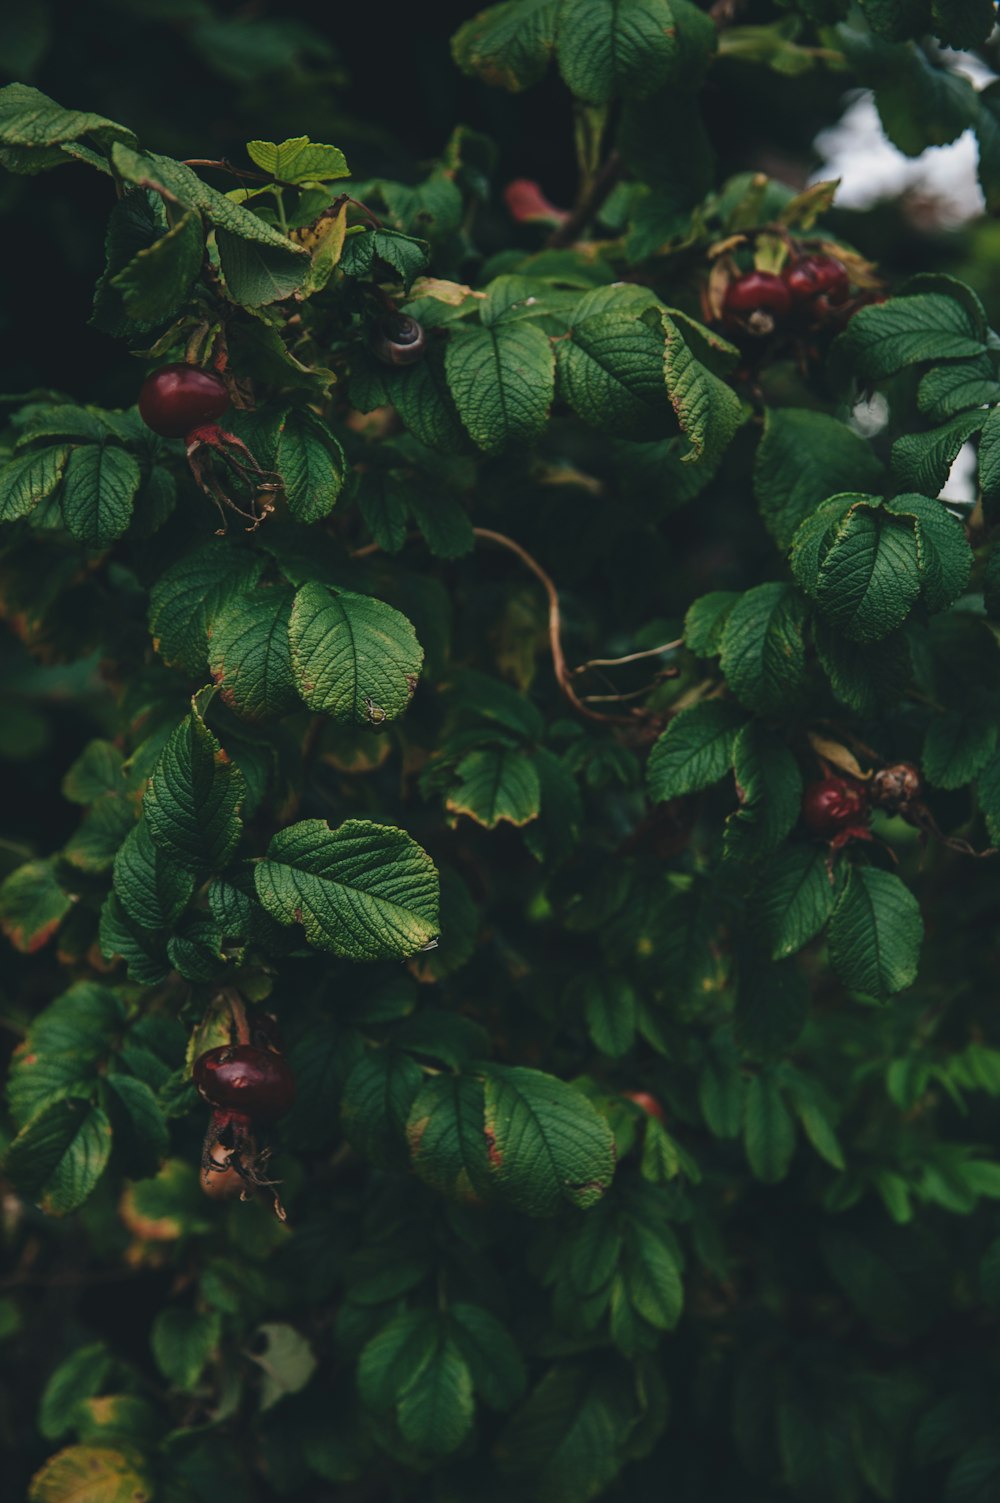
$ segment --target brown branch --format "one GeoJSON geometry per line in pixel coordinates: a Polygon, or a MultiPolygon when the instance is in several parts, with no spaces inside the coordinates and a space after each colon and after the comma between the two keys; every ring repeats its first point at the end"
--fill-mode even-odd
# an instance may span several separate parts
{"type": "MultiPolygon", "coordinates": [[[[557,589],[552,579],[532,555],[517,542],[505,535],[486,528],[473,527],[474,536],[513,552],[542,584],[547,596],[549,643],[555,677],[562,692],[578,713],[591,720],[601,723],[634,726],[650,713],[637,707],[630,715],[607,714],[591,709],[576,692],[571,681],[574,672],[568,668],[561,640],[561,614],[557,589]]],[[[379,542],[371,542],[354,551],[352,557],[363,558],[382,551],[379,542]]],[[[418,537],[418,533],[407,534],[407,540],[418,537]]]]}
{"type": "Polygon", "coordinates": [[[610,666],[617,666],[660,655],[670,651],[677,651],[683,644],[682,637],[652,648],[613,658],[594,658],[576,667],[572,672],[576,675],[582,674],[592,669],[610,666]]]}
{"type": "Polygon", "coordinates": [[[546,248],[564,248],[573,244],[584,230],[593,220],[621,178],[623,171],[623,162],[617,150],[612,150],[595,176],[588,192],[564,222],[553,230],[546,241],[546,248]]]}

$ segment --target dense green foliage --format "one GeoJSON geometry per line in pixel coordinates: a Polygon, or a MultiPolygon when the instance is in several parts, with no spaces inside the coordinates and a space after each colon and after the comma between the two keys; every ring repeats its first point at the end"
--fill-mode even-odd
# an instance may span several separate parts
{"type": "MultiPolygon", "coordinates": [[[[11,1042],[2,1138],[8,1275],[0,1290],[0,1334],[15,1378],[0,1413],[34,1503],[311,1503],[636,1500],[985,1503],[999,1495],[1000,1030],[992,1014],[1000,856],[1000,342],[977,291],[935,266],[901,279],[847,242],[829,183],[796,190],[757,171],[725,172],[710,121],[721,69],[760,75],[778,118],[802,77],[871,86],[887,135],[908,155],[975,130],[986,205],[1000,206],[1000,83],[975,91],[941,48],[985,49],[995,16],[989,0],[801,0],[775,10],[663,0],[507,0],[464,22],[452,40],[453,63],[483,91],[555,87],[580,173],[573,210],[554,208],[533,182],[505,187],[489,135],[459,123],[434,162],[352,177],[351,152],[314,139],[306,84],[294,137],[273,128],[263,91],[243,156],[180,158],[117,122],[16,82],[0,90],[0,159],[9,185],[85,178],[110,217],[91,327],[130,352],[106,383],[137,396],[148,372],[178,362],[220,373],[231,410],[179,440],[63,390],[57,328],[39,388],[5,399],[0,506],[1,752],[25,788],[2,839],[3,1020],[11,1042]],[[286,1054],[298,1093],[227,1201],[201,1155],[209,1113],[190,1076],[204,1051],[254,1036],[286,1054]],[[844,276],[843,293],[737,312],[733,291],[752,270],[781,278],[807,254],[844,276]],[[978,499],[940,500],[956,456],[978,445],[978,499]],[[851,817],[814,811],[817,781],[848,802],[851,817]]],[[[227,21],[193,4],[185,42],[243,84],[328,59],[319,36],[297,22],[227,21]]]]}

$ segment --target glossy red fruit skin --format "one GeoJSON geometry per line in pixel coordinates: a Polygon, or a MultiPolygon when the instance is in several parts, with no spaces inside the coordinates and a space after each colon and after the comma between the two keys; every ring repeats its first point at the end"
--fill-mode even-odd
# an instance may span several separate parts
{"type": "Polygon", "coordinates": [[[779,276],[766,272],[752,271],[730,282],[725,296],[725,311],[730,314],[747,315],[759,310],[765,310],[780,318],[788,314],[791,306],[791,295],[785,281],[779,276]]]}
{"type": "Polygon", "coordinates": [[[834,835],[852,826],[864,825],[867,821],[868,800],[864,786],[854,781],[832,775],[808,784],[804,791],[801,806],[801,819],[806,828],[818,835],[834,835]]]}
{"type": "Polygon", "coordinates": [[[849,289],[847,273],[841,263],[829,256],[806,256],[793,263],[784,271],[784,280],[793,302],[800,303],[809,302],[824,295],[834,304],[847,296],[849,289]]]}
{"type": "Polygon", "coordinates": [[[139,415],[152,431],[163,437],[181,439],[197,426],[215,422],[229,408],[229,397],[225,384],[219,376],[195,366],[184,364],[170,364],[152,373],[143,384],[138,401],[139,415]]]}
{"type": "Polygon", "coordinates": [[[621,1096],[630,1101],[647,1114],[662,1123],[665,1121],[665,1114],[662,1105],[656,1097],[646,1091],[624,1091],[621,1096]]]}
{"type": "Polygon", "coordinates": [[[214,1107],[228,1109],[262,1121],[276,1120],[290,1109],[295,1099],[295,1084],[292,1070],[282,1056],[250,1045],[228,1045],[207,1051],[196,1060],[193,1071],[194,1082],[201,1096],[214,1107]]]}

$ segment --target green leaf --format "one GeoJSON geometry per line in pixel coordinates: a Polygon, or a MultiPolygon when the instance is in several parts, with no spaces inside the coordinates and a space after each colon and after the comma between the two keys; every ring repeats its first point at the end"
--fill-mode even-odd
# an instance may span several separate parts
{"type": "Polygon", "coordinates": [[[210,670],[223,702],[240,717],[252,721],[273,720],[293,712],[302,706],[295,686],[289,633],[294,593],[289,586],[260,587],[233,599],[215,615],[209,632],[208,659],[210,670]]]}
{"type": "Polygon", "coordinates": [[[755,958],[740,967],[739,984],[734,1020],[736,1039],[744,1053],[758,1059],[775,1058],[787,1052],[796,1042],[806,1021],[809,1004],[809,990],[800,968],[791,960],[772,963],[755,958]]]}
{"type": "Polygon", "coordinates": [[[435,867],[425,852],[401,830],[357,820],[347,821],[334,832],[324,820],[310,819],[292,825],[274,835],[266,855],[254,869],[258,895],[266,910],[282,924],[303,923],[309,944],[359,961],[411,956],[436,938],[438,924],[438,879],[435,867]]]}
{"type": "Polygon", "coordinates": [[[725,623],[732,609],[741,596],[735,591],[712,591],[692,603],[685,616],[683,638],[685,646],[699,657],[713,657],[719,655],[725,623]]]}
{"type": "Polygon", "coordinates": [[[67,445],[51,446],[12,458],[0,471],[0,522],[10,522],[26,516],[39,504],[55,493],[61,482],[72,451],[67,445]]]}
{"type": "Polygon", "coordinates": [[[55,1369],[47,1380],[41,1396],[38,1419],[38,1429],[46,1440],[56,1441],[73,1427],[76,1412],[85,1400],[98,1394],[110,1378],[114,1364],[106,1345],[100,1341],[79,1347],[55,1369]]]}
{"type": "Polygon", "coordinates": [[[817,655],[834,693],[839,700],[865,717],[874,717],[883,713],[901,698],[911,679],[912,669],[908,645],[904,633],[896,632],[876,643],[858,644],[848,640],[819,620],[814,623],[814,637],[817,655]]]}
{"type": "Polygon", "coordinates": [[[852,318],[848,328],[836,342],[861,378],[870,381],[880,381],[909,366],[932,361],[975,357],[985,352],[985,344],[967,309],[954,298],[936,293],[924,293],[890,299],[882,304],[861,308],[852,318]]]}
{"type": "Polygon", "coordinates": [[[625,1280],[629,1299],[636,1312],[658,1330],[671,1330],[678,1324],[683,1308],[683,1286],[680,1268],[669,1245],[636,1220],[630,1225],[626,1242],[627,1251],[625,1280]]]}
{"type": "Polygon", "coordinates": [[[593,975],[582,978],[582,989],[584,1015],[589,1035],[595,1047],[609,1058],[619,1058],[628,1052],[635,1040],[637,1009],[637,998],[633,988],[625,977],[611,975],[593,975]]]}
{"type": "Polygon", "coordinates": [[[277,467],[281,475],[289,508],[294,516],[303,523],[318,521],[332,510],[343,488],[346,470],[346,462],[341,445],[326,423],[308,410],[293,409],[286,413],[279,427],[277,450],[277,467]]]}
{"type": "Polygon", "coordinates": [[[755,893],[756,916],[773,959],[781,959],[798,951],[823,928],[833,912],[838,890],[837,883],[828,866],[828,853],[825,847],[795,844],[780,852],[760,876],[755,893]]]}
{"type": "Polygon", "coordinates": [[[405,1169],[407,1162],[407,1131],[408,1119],[424,1080],[420,1066],[407,1054],[392,1048],[369,1048],[355,1061],[344,1084],[341,1113],[344,1130],[352,1145],[379,1166],[405,1169]]]}
{"type": "Polygon", "coordinates": [[[216,1311],[199,1311],[168,1306],[159,1311],[152,1324],[151,1345],[157,1367],[170,1384],[184,1391],[193,1392],[206,1365],[218,1348],[221,1332],[221,1315],[216,1311]]]}
{"type": "Polygon", "coordinates": [[[489,1177],[484,1122],[485,1103],[482,1082],[473,1076],[448,1074],[433,1077],[425,1082],[413,1102],[406,1125],[406,1133],[414,1170],[423,1181],[441,1193],[459,1201],[480,1202],[489,1192],[489,1177]]]}
{"type": "Polygon", "coordinates": [[[61,789],[64,797],[78,804],[90,804],[106,793],[120,793],[123,787],[123,757],[121,751],[110,741],[96,739],[89,742],[71,766],[62,781],[61,789]]]}
{"type": "Polygon", "coordinates": [[[389,605],[373,598],[309,582],[297,591],[291,615],[290,634],[294,680],[305,703],[312,709],[332,715],[335,719],[359,725],[379,725],[402,714],[409,707],[424,656],[410,621],[389,605]]]}
{"type": "Polygon", "coordinates": [[[28,1496],[30,1503],[150,1503],[154,1496],[154,1489],[134,1457],[110,1448],[88,1445],[75,1445],[63,1449],[52,1456],[32,1478],[28,1496]]]}
{"type": "Polygon", "coordinates": [[[605,1364],[581,1363],[552,1366],[515,1412],[496,1445],[496,1455],[502,1477],[523,1494],[529,1489],[547,1503],[588,1503],[602,1494],[621,1467],[619,1448],[635,1421],[628,1405],[628,1387],[617,1372],[608,1370],[605,1364]]]}
{"type": "Polygon", "coordinates": [[[755,1178],[767,1184],[777,1183],[786,1176],[795,1147],[794,1122],[785,1105],[775,1076],[766,1068],[752,1077],[747,1088],[745,1106],[744,1141],[748,1161],[755,1178]]]}
{"type": "Polygon", "coordinates": [[[404,288],[408,288],[416,277],[427,268],[429,251],[426,241],[384,228],[372,228],[347,238],[339,267],[347,276],[383,278],[383,265],[395,273],[404,288]]]}
{"type": "Polygon", "coordinates": [[[716,1042],[707,1052],[698,1081],[698,1103],[710,1132],[718,1138],[731,1139],[738,1135],[742,1119],[745,1088],[738,1057],[733,1049],[716,1042]]]}
{"type": "Polygon", "coordinates": [[[984,509],[989,520],[994,522],[1000,514],[1000,441],[1000,407],[995,407],[989,413],[984,424],[978,451],[979,481],[983,496],[984,509]]]}
{"type": "Polygon", "coordinates": [[[918,408],[934,422],[941,423],[968,409],[995,405],[1000,399],[1000,385],[995,376],[991,360],[985,355],[975,359],[947,364],[928,371],[921,379],[918,391],[918,408]]]}
{"type": "Polygon", "coordinates": [[[622,95],[641,98],[667,81],[675,65],[678,53],[673,16],[667,0],[561,0],[558,19],[558,64],[563,80],[577,97],[600,105],[622,95]]]}
{"type": "Polygon", "coordinates": [[[301,257],[288,255],[296,249],[290,242],[281,248],[217,226],[215,235],[219,258],[227,290],[232,301],[248,308],[260,308],[287,298],[301,287],[309,268],[301,257]]]}
{"type": "Polygon", "coordinates": [[[114,887],[125,913],[137,924],[151,930],[169,926],[177,919],[191,898],[194,887],[194,878],[191,872],[176,863],[154,843],[145,820],[140,820],[129,833],[116,855],[114,865],[114,887]]]}
{"type": "Polygon", "coordinates": [[[88,445],[73,449],[66,464],[61,493],[62,510],[68,528],[79,541],[90,547],[104,548],[125,532],[131,519],[134,500],[142,478],[141,468],[135,458],[124,450],[110,445],[88,445]]]}
{"type": "Polygon", "coordinates": [[[13,1122],[19,1128],[59,1096],[91,1094],[99,1077],[99,1063],[107,1056],[110,1044],[123,1025],[122,1007],[115,993],[92,982],[77,982],[35,1017],[25,1039],[15,1050],[8,1073],[7,1100],[13,1122]]]}
{"type": "Polygon", "coordinates": [[[905,435],[896,440],[892,449],[892,469],[896,487],[902,490],[920,492],[927,497],[936,497],[947,481],[952,465],[966,441],[983,427],[985,416],[981,411],[960,413],[942,426],[927,432],[905,435]]]}
{"type": "Polygon", "coordinates": [[[27,1122],[10,1144],[3,1158],[3,1169],[15,1187],[49,1214],[60,1216],[76,1210],[88,1198],[106,1167],[111,1149],[111,1126],[103,1110],[79,1098],[64,1097],[45,1107],[27,1122]]]}
{"type": "Polygon", "coordinates": [[[569,337],[556,344],[559,392],[581,419],[596,428],[624,437],[655,437],[672,430],[673,418],[664,383],[664,345],[662,332],[649,326],[637,313],[622,310],[601,312],[573,319],[569,337]]]}
{"type": "Polygon", "coordinates": [[[473,1392],[471,1375],[456,1343],[442,1332],[415,1380],[404,1386],[398,1393],[396,1411],[400,1430],[406,1439],[423,1453],[432,1456],[445,1456],[457,1450],[471,1430],[474,1413],[473,1392]]]}
{"type": "Polygon", "coordinates": [[[73,905],[74,898],[62,888],[57,878],[55,859],[30,862],[15,869],[0,886],[0,928],[18,951],[34,953],[47,943],[73,905]]]}
{"type": "Polygon", "coordinates": [[[202,673],[207,660],[209,631],[217,613],[254,587],[263,571],[264,559],[248,550],[233,547],[228,540],[213,539],[186,554],[162,574],[150,592],[149,627],[155,648],[167,664],[181,668],[190,675],[202,673]]]}
{"type": "MultiPolygon", "coordinates": [[[[862,85],[873,87],[882,124],[891,142],[907,155],[918,156],[926,147],[951,143],[975,120],[978,111],[975,91],[967,78],[936,65],[922,48],[911,42],[893,46],[852,23],[836,27],[835,37],[862,85]]],[[[905,29],[912,36],[912,24],[905,29]]]]}
{"type": "Polygon", "coordinates": [[[716,699],[697,704],[675,715],[652,749],[647,766],[647,786],[650,798],[655,802],[662,802],[702,789],[723,778],[732,767],[735,738],[745,719],[743,711],[731,700],[716,699]]]}
{"type": "Polygon", "coordinates": [[[519,91],[540,80],[546,71],[555,43],[560,0],[510,0],[502,4],[492,6],[465,22],[453,36],[451,44],[454,60],[464,72],[477,74],[485,83],[501,86],[511,91],[519,91]]]}
{"type": "Polygon", "coordinates": [[[806,609],[802,596],[794,587],[784,583],[775,582],[760,585],[744,593],[728,615],[721,639],[720,667],[735,695],[746,707],[765,714],[786,712],[802,695],[807,680],[804,633],[806,609]]]}
{"type": "Polygon", "coordinates": [[[883,469],[870,445],[843,423],[822,412],[794,408],[768,409],[765,413],[764,431],[754,462],[754,491],[762,518],[780,548],[787,550],[799,525],[825,499],[840,492],[878,492],[883,481],[883,469]]]}
{"type": "Polygon", "coordinates": [[[456,772],[459,782],[447,793],[446,808],[456,815],[464,814],[487,828],[495,828],[502,820],[521,827],[538,817],[541,805],[541,787],[538,772],[532,760],[518,748],[487,748],[472,752],[459,763],[456,772]]]}
{"type": "Polygon", "coordinates": [[[446,349],[445,366],[449,388],[461,419],[475,444],[492,455],[515,443],[524,443],[538,436],[546,426],[554,394],[554,354],[548,339],[541,329],[529,322],[513,321],[486,327],[471,326],[453,334],[446,349]]]}
{"type": "Polygon", "coordinates": [[[837,973],[846,987],[881,998],[903,990],[914,983],[924,928],[917,901],[897,876],[868,866],[852,869],[831,920],[829,934],[830,958],[837,973]]]}
{"type": "Polygon", "coordinates": [[[757,859],[772,854],[793,828],[799,816],[802,788],[802,779],[798,764],[785,743],[756,719],[739,731],[734,744],[733,761],[739,808],[727,821],[724,839],[726,854],[741,859],[757,859]]]}
{"type": "Polygon", "coordinates": [[[318,1365],[307,1338],[292,1326],[281,1322],[267,1322],[257,1328],[255,1346],[263,1341],[263,1349],[254,1351],[252,1356],[262,1369],[260,1409],[265,1412],[287,1395],[301,1392],[309,1383],[318,1365]]]}
{"type": "Polygon", "coordinates": [[[525,1367],[520,1351],[509,1333],[497,1318],[480,1305],[458,1302],[449,1306],[450,1329],[456,1346],[469,1370],[477,1396],[492,1409],[502,1411],[510,1408],[522,1396],[526,1381],[525,1367]]]}
{"type": "Polygon", "coordinates": [[[461,453],[468,449],[469,443],[448,384],[444,350],[435,344],[427,350],[423,358],[412,366],[393,375],[389,385],[388,395],[405,425],[418,440],[433,450],[447,454],[461,453]]]}
{"type": "Polygon", "coordinates": [[[835,528],[822,556],[813,596],[819,608],[830,623],[852,640],[866,644],[886,637],[904,622],[921,589],[920,564],[915,525],[909,517],[896,517],[866,498],[857,498],[835,528]]]}
{"type": "Polygon", "coordinates": [[[126,317],[140,323],[154,325],[165,321],[176,313],[186,298],[200,271],[205,249],[204,234],[200,216],[196,210],[189,210],[159,238],[139,251],[124,267],[109,278],[109,285],[119,293],[126,317]]]}
{"type": "Polygon", "coordinates": [[[60,149],[63,144],[77,141],[84,136],[89,136],[105,151],[113,141],[135,142],[131,131],[99,115],[87,112],[63,109],[39,90],[20,83],[13,83],[0,90],[0,163],[12,172],[35,173],[68,162],[69,158],[60,149]]]}
{"type": "Polygon", "coordinates": [[[608,1125],[582,1093],[557,1078],[532,1069],[491,1065],[485,1069],[485,1127],[490,1174],[496,1191],[511,1205],[531,1216],[554,1215],[565,1202],[584,1209],[605,1195],[614,1173],[613,1141],[608,1125]]]}
{"type": "Polygon", "coordinates": [[[107,794],[98,799],[88,811],[83,821],[66,845],[63,853],[67,861],[86,871],[103,871],[110,867],[121,844],[133,827],[135,818],[133,803],[117,794],[107,794]]]}
{"type": "MultiPolygon", "coordinates": [[[[668,395],[681,428],[691,446],[683,459],[692,462],[717,463],[745,418],[744,409],[732,387],[711,371],[695,355],[677,319],[664,312],[661,316],[666,341],[664,351],[664,373],[668,395]]],[[[713,337],[696,324],[690,324],[709,343],[713,337]]]]}
{"type": "Polygon", "coordinates": [[[143,813],[153,842],[175,863],[192,871],[222,869],[236,848],[242,829],[239,810],[245,789],[243,777],[207,726],[195,706],[171,736],[153,772],[143,799],[143,813]]]}
{"type": "Polygon", "coordinates": [[[132,1076],[115,1072],[106,1077],[109,1094],[106,1102],[119,1148],[123,1151],[125,1172],[132,1178],[146,1178],[155,1174],[169,1149],[169,1133],[164,1115],[153,1091],[145,1082],[132,1076]]]}
{"type": "Polygon", "coordinates": [[[930,721],[925,736],[922,758],[923,771],[931,784],[939,788],[952,789],[962,787],[982,772],[996,751],[998,730],[996,718],[971,706],[964,711],[950,711],[939,715],[930,721]]]}
{"type": "Polygon", "coordinates": [[[297,184],[329,182],[349,175],[346,159],[338,148],[311,142],[308,136],[286,139],[280,144],[258,140],[247,141],[246,150],[251,160],[265,172],[274,178],[297,184]]]}
{"type": "Polygon", "coordinates": [[[152,985],[164,980],[169,972],[170,966],[162,934],[142,928],[128,916],[116,894],[112,891],[106,898],[101,910],[99,933],[100,952],[109,960],[119,956],[125,961],[130,979],[139,984],[152,985]]]}

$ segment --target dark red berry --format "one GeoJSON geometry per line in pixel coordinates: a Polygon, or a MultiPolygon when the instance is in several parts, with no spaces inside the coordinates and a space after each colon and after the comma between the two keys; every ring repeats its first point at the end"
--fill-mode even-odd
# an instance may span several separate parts
{"type": "Polygon", "coordinates": [[[198,426],[215,422],[229,407],[229,397],[225,384],[218,375],[195,366],[184,364],[170,364],[152,373],[143,384],[138,401],[139,413],[146,425],[163,438],[182,438],[198,426]]]}
{"type": "Polygon", "coordinates": [[[193,1071],[194,1082],[201,1096],[215,1108],[225,1108],[262,1120],[273,1120],[288,1112],[295,1099],[294,1073],[282,1056],[250,1045],[229,1045],[207,1051],[196,1060],[193,1071]]]}
{"type": "Polygon", "coordinates": [[[793,301],[797,303],[809,302],[824,295],[834,304],[846,297],[849,291],[849,283],[846,271],[840,262],[829,256],[816,255],[803,257],[785,269],[784,280],[793,301]]]}
{"type": "Polygon", "coordinates": [[[638,1107],[648,1115],[663,1123],[665,1119],[665,1114],[661,1103],[656,1097],[646,1091],[624,1091],[621,1095],[638,1107]]]}
{"type": "Polygon", "coordinates": [[[426,349],[426,335],[422,325],[415,319],[407,315],[393,314],[379,325],[372,338],[372,349],[377,358],[387,364],[397,366],[413,364],[421,359],[426,349]]]}
{"type": "Polygon", "coordinates": [[[867,820],[868,799],[865,787],[857,782],[833,775],[808,784],[804,790],[801,807],[802,823],[814,834],[833,836],[852,826],[864,826],[867,820]]]}
{"type": "Polygon", "coordinates": [[[766,311],[779,318],[788,314],[791,304],[791,295],[782,277],[766,272],[752,271],[730,282],[725,295],[725,310],[727,314],[748,315],[758,311],[766,311]]]}

